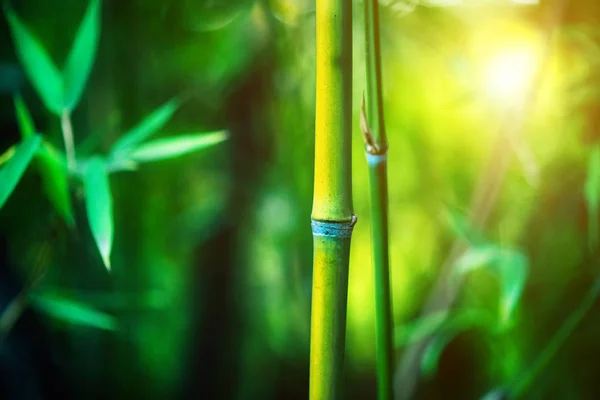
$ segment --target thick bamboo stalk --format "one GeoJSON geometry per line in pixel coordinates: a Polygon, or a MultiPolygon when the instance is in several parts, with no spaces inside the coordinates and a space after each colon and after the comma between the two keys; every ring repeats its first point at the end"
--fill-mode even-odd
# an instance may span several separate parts
{"type": "Polygon", "coordinates": [[[316,44],[317,48],[316,87],[315,169],[312,226],[314,241],[314,254],[310,362],[310,399],[315,400],[339,398],[343,375],[350,240],[355,219],[352,208],[351,187],[351,106],[352,84],[352,0],[318,0],[316,7],[316,44]]]}
{"type": "Polygon", "coordinates": [[[365,150],[369,168],[371,214],[373,249],[376,316],[376,350],[378,399],[392,400],[393,394],[393,325],[389,265],[388,234],[387,142],[386,138],[383,107],[381,61],[378,0],[364,0],[367,77],[368,111],[370,126],[367,122],[364,107],[364,100],[361,115],[361,126],[365,142],[365,150]]]}

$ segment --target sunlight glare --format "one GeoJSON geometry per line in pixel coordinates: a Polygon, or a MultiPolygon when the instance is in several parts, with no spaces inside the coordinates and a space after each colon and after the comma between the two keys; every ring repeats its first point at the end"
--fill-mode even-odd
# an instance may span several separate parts
{"type": "Polygon", "coordinates": [[[535,74],[537,65],[537,58],[533,49],[523,47],[510,49],[499,53],[489,61],[485,78],[487,90],[490,96],[501,101],[511,101],[522,99],[535,74]]]}

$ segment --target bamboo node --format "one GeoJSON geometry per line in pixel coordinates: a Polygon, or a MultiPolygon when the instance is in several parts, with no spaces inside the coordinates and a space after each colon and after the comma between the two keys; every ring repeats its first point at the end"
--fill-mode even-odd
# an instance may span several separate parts
{"type": "Polygon", "coordinates": [[[312,219],[311,224],[313,236],[319,236],[339,238],[347,238],[351,237],[354,225],[356,224],[357,218],[354,214],[350,221],[324,221],[312,219]]]}
{"type": "Polygon", "coordinates": [[[382,153],[378,154],[374,154],[370,152],[366,151],[366,158],[369,166],[373,167],[386,162],[387,160],[387,152],[382,153]]]}
{"type": "Polygon", "coordinates": [[[365,106],[365,99],[364,92],[361,105],[360,122],[361,131],[365,145],[365,150],[368,155],[372,155],[376,156],[381,155],[387,155],[387,142],[380,146],[376,141],[369,126],[366,113],[365,106]]]}

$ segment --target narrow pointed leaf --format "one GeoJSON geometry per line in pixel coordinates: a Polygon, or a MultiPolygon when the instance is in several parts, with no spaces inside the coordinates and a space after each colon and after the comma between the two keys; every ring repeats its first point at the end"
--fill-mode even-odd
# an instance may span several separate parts
{"type": "Polygon", "coordinates": [[[33,120],[29,111],[20,94],[14,95],[14,102],[15,110],[20,131],[22,137],[26,138],[35,134],[35,128],[33,120]]]}
{"type": "Polygon", "coordinates": [[[45,313],[52,317],[68,323],[87,326],[107,330],[115,330],[117,327],[117,321],[113,316],[96,310],[88,306],[60,296],[52,294],[38,294],[29,296],[33,306],[40,311],[45,313]]]}
{"type": "Polygon", "coordinates": [[[39,147],[41,142],[41,137],[38,135],[34,135],[24,140],[19,144],[14,153],[6,163],[0,169],[0,208],[2,208],[18,183],[39,147]]]}
{"type": "Polygon", "coordinates": [[[1,166],[7,162],[12,157],[15,152],[16,146],[14,145],[10,147],[0,155],[0,166],[1,166]]]}
{"type": "Polygon", "coordinates": [[[105,265],[108,270],[110,270],[110,257],[113,239],[113,224],[112,199],[108,175],[104,161],[99,157],[93,157],[87,164],[84,176],[84,191],[87,215],[92,235],[105,265]]]}
{"type": "Polygon", "coordinates": [[[432,339],[428,344],[425,349],[421,359],[421,373],[427,378],[431,378],[437,373],[438,367],[443,351],[454,338],[458,332],[447,332],[439,335],[432,339]]]}
{"type": "Polygon", "coordinates": [[[180,103],[178,99],[173,99],[164,104],[142,120],[140,123],[128,131],[119,139],[115,143],[112,150],[112,155],[122,154],[132,149],[162,128],[175,112],[178,108],[180,103]]]}
{"type": "Polygon", "coordinates": [[[588,164],[588,171],[584,189],[584,193],[588,214],[588,229],[589,247],[591,251],[595,250],[598,245],[598,209],[600,201],[600,148],[597,144],[591,152],[588,164]]]}
{"type": "Polygon", "coordinates": [[[86,84],[95,59],[99,41],[100,31],[100,0],[91,0],[86,12],[80,25],[65,65],[64,72],[65,96],[65,107],[71,110],[75,108],[79,101],[86,84]]]}
{"type": "Polygon", "coordinates": [[[17,55],[29,79],[41,98],[47,109],[57,115],[61,113],[64,107],[64,100],[63,83],[61,75],[37,37],[21,22],[17,16],[10,8],[6,8],[6,13],[8,21],[14,41],[17,55]]]}
{"type": "Polygon", "coordinates": [[[226,131],[218,131],[218,132],[198,134],[194,134],[158,139],[141,145],[131,152],[128,157],[132,160],[138,162],[143,162],[154,161],[177,157],[188,153],[201,150],[223,142],[228,137],[226,131]]]}
{"type": "Polygon", "coordinates": [[[75,223],[71,198],[69,188],[68,170],[64,162],[56,149],[49,142],[44,142],[38,154],[40,169],[44,190],[49,200],[68,226],[72,227],[75,223]]]}
{"type": "Polygon", "coordinates": [[[454,272],[455,276],[464,275],[474,270],[485,267],[490,266],[498,260],[501,256],[501,250],[499,247],[492,245],[484,245],[481,246],[469,248],[457,261],[454,267],[454,272]]]}
{"type": "Polygon", "coordinates": [[[493,328],[493,320],[487,312],[480,310],[474,309],[472,310],[465,310],[448,316],[438,330],[437,333],[427,345],[423,354],[421,361],[421,371],[425,377],[430,378],[437,372],[442,353],[448,345],[457,335],[470,329],[478,328],[487,333],[498,333],[493,328]]]}
{"type": "Polygon", "coordinates": [[[470,223],[468,218],[457,209],[449,206],[445,210],[445,217],[449,226],[456,235],[458,237],[465,240],[473,245],[479,245],[485,242],[484,241],[483,235],[470,223]]]}
{"type": "MultiPolygon", "coordinates": [[[[46,194],[54,207],[69,226],[74,226],[74,219],[68,183],[68,171],[57,150],[49,142],[44,142],[37,153],[37,158],[43,185],[46,194]]],[[[35,134],[35,127],[29,111],[21,96],[17,95],[14,99],[15,106],[18,124],[23,138],[27,138],[35,134]]]]}
{"type": "Polygon", "coordinates": [[[502,279],[500,310],[501,323],[506,324],[516,308],[525,286],[528,272],[528,260],[522,253],[514,251],[504,252],[498,266],[498,270],[502,279]]]}
{"type": "Polygon", "coordinates": [[[407,324],[399,326],[395,330],[395,343],[397,347],[405,346],[405,345],[423,340],[433,335],[442,327],[448,316],[449,312],[447,311],[440,311],[427,315],[407,324]]]}
{"type": "Polygon", "coordinates": [[[501,293],[500,303],[500,318],[502,324],[506,324],[516,307],[524,289],[528,273],[528,259],[523,253],[517,250],[504,248],[494,245],[487,245],[469,249],[456,263],[454,269],[454,275],[462,275],[480,268],[488,268],[495,273],[500,282],[501,293]]]}

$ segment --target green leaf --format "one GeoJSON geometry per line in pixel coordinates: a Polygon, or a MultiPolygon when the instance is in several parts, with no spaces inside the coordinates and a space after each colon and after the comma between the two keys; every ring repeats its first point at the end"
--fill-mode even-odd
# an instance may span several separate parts
{"type": "Polygon", "coordinates": [[[454,267],[454,272],[455,276],[464,275],[474,270],[487,267],[497,275],[500,281],[501,292],[500,305],[500,319],[502,324],[508,323],[511,316],[515,310],[524,288],[526,282],[528,271],[528,259],[523,253],[517,250],[504,248],[494,245],[486,245],[469,249],[456,263],[454,267]]]}
{"type": "Polygon", "coordinates": [[[465,240],[473,245],[478,245],[484,243],[483,235],[475,228],[471,224],[466,216],[457,209],[447,205],[444,215],[447,223],[457,237],[465,240]]]}
{"type": "Polygon", "coordinates": [[[228,138],[226,131],[217,131],[217,132],[198,134],[192,134],[158,139],[141,145],[131,152],[128,156],[131,160],[138,162],[144,162],[160,160],[177,157],[191,152],[198,151],[222,142],[228,138]]]}
{"type": "Polygon", "coordinates": [[[443,333],[433,338],[427,345],[423,353],[421,360],[421,373],[427,378],[431,378],[436,374],[441,356],[444,350],[447,346],[454,338],[458,332],[446,332],[448,333],[443,333]]]}
{"type": "Polygon", "coordinates": [[[429,314],[407,324],[399,326],[395,330],[395,344],[397,347],[401,347],[411,343],[417,342],[425,339],[435,334],[442,326],[450,313],[446,310],[429,314]]]}
{"type": "Polygon", "coordinates": [[[64,160],[56,149],[49,142],[44,142],[38,154],[38,158],[40,167],[40,171],[45,192],[54,207],[64,220],[71,228],[75,223],[71,197],[69,189],[69,183],[68,170],[64,160]]]}
{"type": "Polygon", "coordinates": [[[30,299],[34,307],[50,316],[69,323],[80,325],[88,326],[100,329],[109,330],[115,330],[117,327],[117,322],[114,316],[100,312],[88,306],[54,294],[31,294],[30,299]]]}
{"type": "Polygon", "coordinates": [[[9,8],[6,8],[6,14],[15,44],[17,55],[25,71],[33,86],[40,96],[47,109],[57,115],[62,113],[64,106],[64,100],[63,83],[61,75],[44,48],[39,41],[19,19],[15,13],[9,8]]]}
{"type": "Polygon", "coordinates": [[[14,145],[10,147],[0,155],[0,166],[1,166],[11,159],[12,156],[14,155],[16,147],[15,145],[14,145]]]}
{"type": "Polygon", "coordinates": [[[434,376],[437,370],[442,353],[450,342],[459,334],[473,328],[481,328],[492,333],[497,333],[492,329],[493,323],[491,317],[487,312],[479,310],[464,310],[456,313],[447,317],[443,323],[439,328],[437,333],[427,345],[421,359],[421,371],[425,377],[430,378],[434,376]]]}
{"type": "Polygon", "coordinates": [[[100,0],[91,0],[86,12],[80,25],[66,62],[64,70],[65,98],[65,107],[70,110],[74,109],[77,105],[87,81],[94,62],[98,46],[100,33],[100,0]]]}
{"type": "Polygon", "coordinates": [[[502,295],[500,305],[500,317],[503,324],[507,324],[517,306],[524,289],[527,278],[528,270],[528,258],[523,254],[516,251],[505,251],[503,254],[498,266],[501,277],[502,285],[502,295]]]}
{"type": "Polygon", "coordinates": [[[112,149],[112,155],[122,155],[136,146],[153,134],[160,130],[172,116],[178,108],[180,104],[179,100],[175,98],[164,104],[145,118],[137,125],[128,131],[120,138],[116,141],[112,149]]]}
{"type": "MultiPolygon", "coordinates": [[[[43,185],[46,194],[54,207],[69,226],[74,226],[74,219],[68,181],[68,171],[64,162],[61,158],[57,150],[48,142],[44,142],[37,154],[37,158],[43,185]]],[[[26,105],[20,95],[16,95],[14,101],[18,124],[23,138],[29,137],[35,134],[35,127],[29,111],[26,105]]]]}
{"type": "Polygon", "coordinates": [[[23,100],[20,94],[14,95],[14,103],[17,120],[21,135],[24,139],[35,134],[35,128],[33,120],[30,113],[23,100]]]}
{"type": "Polygon", "coordinates": [[[595,145],[590,154],[587,176],[584,188],[584,192],[588,213],[588,234],[590,251],[594,251],[598,245],[598,208],[600,200],[600,145],[595,145]]]}
{"type": "Polygon", "coordinates": [[[38,135],[34,135],[22,141],[16,149],[14,153],[0,170],[0,208],[2,208],[18,183],[23,174],[40,145],[41,141],[41,137],[38,135]]]}
{"type": "Polygon", "coordinates": [[[87,164],[84,176],[84,191],[87,214],[91,231],[100,254],[107,269],[110,270],[110,257],[113,239],[113,224],[112,201],[108,176],[105,163],[100,157],[92,157],[87,164]]]}
{"type": "Polygon", "coordinates": [[[499,246],[493,245],[482,245],[484,246],[470,247],[456,262],[454,268],[455,277],[465,275],[471,271],[485,267],[492,267],[494,263],[500,259],[502,250],[499,246]]]}

